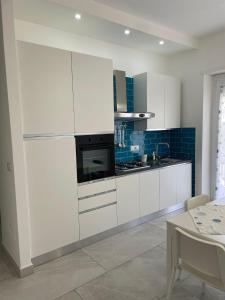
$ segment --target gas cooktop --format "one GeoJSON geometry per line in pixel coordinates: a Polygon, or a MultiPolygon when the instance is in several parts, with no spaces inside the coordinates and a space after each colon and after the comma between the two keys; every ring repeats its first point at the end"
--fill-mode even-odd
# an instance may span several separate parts
{"type": "Polygon", "coordinates": [[[150,165],[146,163],[143,163],[139,161],[131,161],[133,162],[128,162],[116,164],[115,169],[117,174],[120,173],[132,172],[133,171],[139,169],[149,169],[150,167],[150,165]]]}
{"type": "Polygon", "coordinates": [[[169,166],[173,165],[187,162],[188,161],[178,159],[168,158],[164,158],[156,161],[150,161],[146,163],[143,163],[139,161],[134,161],[116,164],[115,167],[115,171],[116,175],[120,175],[125,174],[131,172],[136,172],[149,169],[155,169],[169,166]]]}

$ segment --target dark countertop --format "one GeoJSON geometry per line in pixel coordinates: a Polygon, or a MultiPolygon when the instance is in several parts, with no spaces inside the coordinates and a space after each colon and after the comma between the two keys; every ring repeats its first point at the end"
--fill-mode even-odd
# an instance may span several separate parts
{"type": "Polygon", "coordinates": [[[139,172],[147,171],[151,170],[160,169],[162,168],[174,166],[174,165],[185,164],[191,163],[191,161],[189,160],[185,160],[169,158],[165,158],[167,159],[162,159],[159,161],[153,161],[145,163],[143,163],[142,167],[139,168],[139,167],[133,169],[125,170],[127,171],[121,170],[116,170],[116,176],[122,176],[131,174],[139,172]]]}

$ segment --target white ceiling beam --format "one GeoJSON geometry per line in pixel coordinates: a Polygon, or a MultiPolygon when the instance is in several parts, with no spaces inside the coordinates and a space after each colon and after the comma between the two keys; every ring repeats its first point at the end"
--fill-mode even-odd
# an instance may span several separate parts
{"type": "Polygon", "coordinates": [[[194,38],[194,37],[175,30],[146,20],[142,18],[129,14],[103,4],[98,3],[92,0],[48,0],[50,1],[64,6],[69,7],[87,14],[93,15],[99,18],[104,19],[111,22],[116,23],[129,28],[143,32],[152,36],[171,41],[184,46],[191,48],[198,48],[198,39],[194,38]]]}

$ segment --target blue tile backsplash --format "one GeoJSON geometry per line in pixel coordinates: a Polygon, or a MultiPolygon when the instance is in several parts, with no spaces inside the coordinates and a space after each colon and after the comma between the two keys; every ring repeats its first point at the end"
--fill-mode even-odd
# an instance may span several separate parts
{"type": "MultiPolygon", "coordinates": [[[[116,147],[115,152],[115,157],[116,163],[129,161],[139,159],[141,155],[146,154],[150,155],[154,151],[156,150],[156,144],[161,143],[167,143],[170,145],[170,149],[166,146],[161,145],[159,148],[159,156],[169,156],[173,158],[183,159],[192,161],[192,194],[195,195],[195,128],[180,128],[168,130],[156,131],[134,131],[134,121],[123,123],[126,124],[125,135],[125,143],[126,147],[122,148],[116,147]],[[131,145],[139,145],[139,153],[132,153],[130,150],[131,145]]],[[[126,77],[127,104],[128,112],[132,112],[134,110],[133,91],[133,78],[126,77]]],[[[121,121],[116,121],[115,127],[122,125],[121,121]]],[[[114,96],[114,107],[116,111],[116,100],[114,96]]],[[[115,88],[115,80],[114,82],[114,90],[115,88]]]]}

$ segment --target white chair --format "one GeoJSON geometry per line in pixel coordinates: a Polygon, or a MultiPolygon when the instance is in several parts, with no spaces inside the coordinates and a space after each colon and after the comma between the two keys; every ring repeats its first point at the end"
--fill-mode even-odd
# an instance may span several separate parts
{"type": "Polygon", "coordinates": [[[189,210],[196,208],[196,207],[204,205],[210,202],[211,200],[209,196],[207,195],[199,195],[194,197],[193,197],[187,200],[186,203],[186,209],[189,210]]]}
{"type": "Polygon", "coordinates": [[[179,228],[175,228],[174,234],[172,242],[172,270],[169,282],[166,300],[170,300],[175,281],[176,273],[180,268],[189,272],[199,278],[203,282],[202,287],[203,288],[202,292],[204,293],[205,283],[206,283],[218,289],[225,290],[225,248],[221,244],[208,241],[197,235],[193,235],[190,233],[186,232],[179,228]]]}

